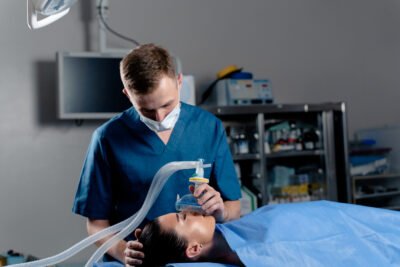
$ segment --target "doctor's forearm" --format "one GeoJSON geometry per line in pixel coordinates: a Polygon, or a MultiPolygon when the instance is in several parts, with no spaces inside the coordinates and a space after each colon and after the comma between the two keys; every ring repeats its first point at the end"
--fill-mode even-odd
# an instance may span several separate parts
{"type": "MultiPolygon", "coordinates": [[[[107,220],[92,220],[88,219],[87,222],[87,230],[89,235],[92,235],[110,226],[109,221],[107,220]]],[[[107,253],[108,254],[117,260],[123,263],[124,263],[124,251],[126,247],[126,241],[122,240],[108,250],[107,253]]],[[[100,240],[95,243],[98,247],[100,246],[108,240],[111,236],[106,237],[100,240]]]]}
{"type": "Polygon", "coordinates": [[[126,244],[127,242],[123,240],[121,240],[115,245],[109,249],[107,253],[122,263],[125,263],[125,258],[124,251],[126,248],[126,244]]]}
{"type": "Polygon", "coordinates": [[[230,221],[233,220],[240,218],[240,201],[238,200],[234,201],[225,201],[224,204],[225,208],[224,215],[224,222],[230,221]]]}

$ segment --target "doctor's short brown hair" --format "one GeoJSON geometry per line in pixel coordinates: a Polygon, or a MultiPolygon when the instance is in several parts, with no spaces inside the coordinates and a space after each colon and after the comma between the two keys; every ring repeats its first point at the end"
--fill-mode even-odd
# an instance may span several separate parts
{"type": "Polygon", "coordinates": [[[176,70],[173,59],[166,49],[163,48],[154,44],[145,44],[139,46],[133,50],[123,58],[120,64],[120,70],[121,78],[126,89],[131,90],[136,94],[145,95],[151,93],[157,86],[162,77],[166,75],[171,78],[176,78],[176,70]]]}

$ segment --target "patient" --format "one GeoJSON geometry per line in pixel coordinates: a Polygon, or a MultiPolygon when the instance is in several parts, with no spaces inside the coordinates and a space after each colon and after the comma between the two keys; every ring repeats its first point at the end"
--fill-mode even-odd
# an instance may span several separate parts
{"type": "MultiPolygon", "coordinates": [[[[265,206],[238,220],[222,224],[216,224],[213,217],[190,213],[171,213],[159,217],[145,226],[143,231],[137,230],[136,234],[143,246],[144,257],[142,266],[163,266],[168,263],[185,262],[214,262],[240,266],[391,266],[400,264],[400,212],[325,201],[265,206]]],[[[129,267],[130,256],[126,256],[126,262],[129,267]]]]}
{"type": "Polygon", "coordinates": [[[243,265],[236,253],[231,250],[224,237],[221,233],[215,230],[216,225],[214,216],[204,216],[199,214],[187,212],[171,213],[159,217],[145,226],[142,233],[139,236],[139,240],[144,246],[143,250],[145,257],[142,265],[149,266],[163,266],[167,263],[176,262],[215,262],[228,263],[240,266],[244,266],[243,265]]]}

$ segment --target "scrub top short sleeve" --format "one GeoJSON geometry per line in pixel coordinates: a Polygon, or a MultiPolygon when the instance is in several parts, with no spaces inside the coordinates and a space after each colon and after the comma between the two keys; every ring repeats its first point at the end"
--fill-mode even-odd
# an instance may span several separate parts
{"type": "Polygon", "coordinates": [[[101,134],[99,131],[95,131],[88,149],[83,169],[82,170],[81,177],[76,195],[74,207],[74,212],[93,219],[107,219],[111,217],[113,203],[111,177],[110,172],[110,167],[107,161],[105,152],[106,150],[105,146],[101,141],[101,134]]]}

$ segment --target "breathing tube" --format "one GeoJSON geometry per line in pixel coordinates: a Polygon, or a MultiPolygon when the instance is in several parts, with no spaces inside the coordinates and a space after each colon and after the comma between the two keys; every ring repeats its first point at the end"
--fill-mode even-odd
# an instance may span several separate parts
{"type": "MultiPolygon", "coordinates": [[[[124,238],[140,225],[155,201],[170,176],[177,171],[187,169],[193,169],[199,166],[199,161],[182,161],[180,162],[171,162],[161,167],[154,177],[142,207],[133,215],[127,219],[117,224],[104,229],[86,238],[64,251],[56,255],[43,259],[35,261],[12,265],[16,267],[40,267],[58,264],[59,263],[73,256],[97,241],[111,235],[116,234],[108,240],[96,250],[84,267],[92,267],[94,263],[98,262],[107,251],[118,242],[124,238]]],[[[211,164],[202,165],[203,168],[211,167],[211,164]]]]}

